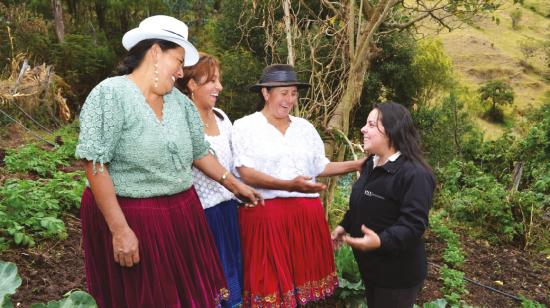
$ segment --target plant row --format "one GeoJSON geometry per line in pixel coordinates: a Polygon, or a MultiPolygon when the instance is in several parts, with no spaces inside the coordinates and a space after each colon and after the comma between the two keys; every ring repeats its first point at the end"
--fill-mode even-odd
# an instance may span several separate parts
{"type": "Polygon", "coordinates": [[[65,239],[68,235],[62,218],[65,213],[79,207],[80,199],[84,186],[85,177],[83,171],[71,172],[58,171],[58,168],[69,165],[74,162],[74,149],[76,142],[76,133],[69,126],[58,133],[58,140],[63,140],[63,144],[51,149],[42,148],[34,144],[30,144],[14,149],[9,149],[4,159],[5,169],[10,173],[0,188],[0,250],[6,248],[12,243],[16,245],[31,247],[35,245],[37,238],[50,238],[65,239]]]}

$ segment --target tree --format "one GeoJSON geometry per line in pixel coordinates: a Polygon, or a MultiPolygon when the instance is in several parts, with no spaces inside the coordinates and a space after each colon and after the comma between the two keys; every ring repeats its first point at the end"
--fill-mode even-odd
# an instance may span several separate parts
{"type": "Polygon", "coordinates": [[[494,118],[498,114],[497,105],[509,104],[513,103],[514,99],[514,92],[512,87],[507,83],[503,81],[499,80],[490,80],[483,85],[479,90],[481,102],[491,101],[492,105],[491,109],[489,111],[489,115],[494,118]]]}
{"type": "Polygon", "coordinates": [[[452,61],[445,53],[442,42],[437,40],[425,40],[420,42],[417,52],[414,59],[413,66],[415,77],[419,81],[418,90],[416,97],[418,102],[422,104],[428,103],[444,90],[450,88],[453,82],[452,72],[452,61]]]}
{"type": "Polygon", "coordinates": [[[65,28],[63,18],[63,12],[62,5],[60,0],[51,0],[52,8],[53,9],[54,23],[55,31],[59,41],[61,44],[64,40],[65,32],[65,28]]]}

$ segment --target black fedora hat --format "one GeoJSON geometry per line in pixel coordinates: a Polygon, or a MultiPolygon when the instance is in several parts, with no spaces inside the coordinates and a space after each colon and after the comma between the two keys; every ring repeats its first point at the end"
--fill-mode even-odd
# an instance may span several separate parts
{"type": "Polygon", "coordinates": [[[284,64],[273,64],[268,66],[263,70],[262,75],[259,81],[255,84],[249,87],[249,90],[253,92],[259,92],[262,87],[276,87],[295,86],[299,88],[306,88],[310,86],[308,83],[301,82],[297,80],[297,75],[292,65],[284,64]]]}

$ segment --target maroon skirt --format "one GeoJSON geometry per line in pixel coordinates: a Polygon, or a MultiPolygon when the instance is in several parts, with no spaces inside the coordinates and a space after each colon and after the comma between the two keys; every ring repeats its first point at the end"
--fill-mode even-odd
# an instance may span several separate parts
{"type": "Polygon", "coordinates": [[[121,266],[114,262],[111,234],[89,188],[85,190],[82,198],[81,217],[87,288],[100,307],[215,307],[220,305],[220,301],[228,297],[223,271],[213,238],[195,189],[192,187],[186,191],[174,195],[148,198],[133,198],[117,197],[118,201],[129,225],[138,238],[140,263],[129,268],[121,266]]]}
{"type": "Polygon", "coordinates": [[[325,219],[322,205],[319,198],[278,198],[265,201],[265,206],[259,205],[253,208],[242,208],[238,211],[241,229],[241,242],[243,249],[244,291],[243,302],[243,307],[293,307],[320,300],[332,295],[338,284],[338,278],[336,272],[332,244],[330,237],[329,228],[325,219]]]}

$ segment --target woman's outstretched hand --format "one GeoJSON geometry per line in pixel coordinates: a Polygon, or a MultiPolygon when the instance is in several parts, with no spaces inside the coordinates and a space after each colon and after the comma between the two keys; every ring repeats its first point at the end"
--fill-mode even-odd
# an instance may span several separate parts
{"type": "Polygon", "coordinates": [[[343,239],[346,232],[344,228],[342,226],[338,225],[331,233],[331,238],[333,242],[334,249],[339,249],[343,243],[343,239]]]}
{"type": "Polygon", "coordinates": [[[127,227],[119,231],[112,232],[112,242],[113,246],[114,260],[122,266],[127,267],[131,267],[136,264],[140,261],[139,257],[138,240],[136,236],[132,230],[128,227],[127,227]]]}
{"type": "Polygon", "coordinates": [[[311,182],[312,177],[306,176],[298,176],[291,180],[291,183],[289,191],[292,191],[304,193],[316,193],[326,189],[326,185],[322,183],[311,182]]]}
{"type": "Polygon", "coordinates": [[[363,231],[364,236],[360,238],[356,238],[346,235],[343,238],[344,242],[351,246],[352,248],[363,251],[367,251],[377,249],[381,246],[381,242],[379,237],[377,233],[363,225],[362,224],[361,229],[362,233],[363,231]]]}

